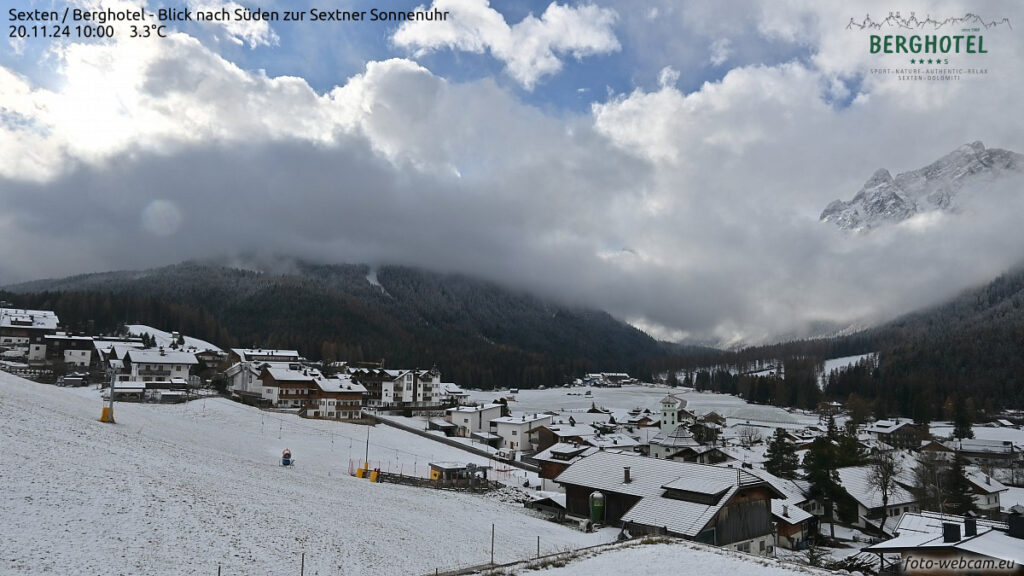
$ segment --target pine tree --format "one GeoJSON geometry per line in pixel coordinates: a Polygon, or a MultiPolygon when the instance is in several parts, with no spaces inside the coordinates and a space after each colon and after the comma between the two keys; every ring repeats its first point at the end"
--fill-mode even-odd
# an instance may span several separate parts
{"type": "Polygon", "coordinates": [[[827,516],[834,526],[836,503],[846,495],[839,482],[838,467],[836,463],[837,456],[835,444],[827,437],[818,437],[812,443],[803,461],[803,466],[807,474],[807,479],[810,484],[809,496],[824,503],[827,516]]]}
{"type": "Polygon", "coordinates": [[[953,419],[954,423],[954,436],[959,439],[968,438],[973,438],[974,434],[972,429],[973,419],[973,415],[969,409],[968,402],[958,395],[954,401],[954,415],[953,419]]]}
{"type": "Polygon", "coordinates": [[[956,452],[952,465],[947,473],[944,487],[945,499],[945,510],[953,514],[963,515],[969,512],[977,512],[974,501],[972,484],[967,479],[964,460],[960,452],[956,452]]]}
{"type": "Polygon", "coordinates": [[[795,448],[791,443],[786,440],[783,428],[777,428],[769,443],[768,448],[765,454],[766,457],[765,468],[768,472],[783,478],[794,479],[799,463],[795,448]]]}

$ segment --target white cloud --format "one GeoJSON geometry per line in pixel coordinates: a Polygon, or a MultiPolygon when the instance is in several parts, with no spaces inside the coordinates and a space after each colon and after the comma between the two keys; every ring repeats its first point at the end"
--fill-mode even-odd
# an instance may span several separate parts
{"type": "Polygon", "coordinates": [[[205,0],[188,0],[189,9],[213,12],[219,12],[226,9],[232,17],[225,20],[212,22],[211,25],[221,27],[229,41],[239,45],[248,44],[251,50],[261,46],[275,46],[279,44],[280,38],[270,26],[269,22],[264,20],[243,20],[235,18],[235,10],[245,8],[236,2],[212,2],[205,0]]]}
{"type": "Polygon", "coordinates": [[[612,28],[618,16],[615,11],[590,4],[573,7],[551,3],[539,19],[531,14],[515,25],[509,26],[502,14],[490,7],[488,0],[435,0],[431,7],[451,13],[446,22],[406,22],[398,29],[391,40],[398,46],[411,49],[420,54],[445,48],[478,53],[489,51],[497,59],[505,63],[507,73],[529,91],[544,77],[558,73],[563,66],[561,56],[570,55],[578,59],[592,55],[613,52],[621,48],[612,28]]]}
{"type": "Polygon", "coordinates": [[[680,72],[670,66],[665,66],[659,74],[659,85],[664,88],[674,86],[677,82],[680,76],[680,72]]]}
{"type": "Polygon", "coordinates": [[[720,66],[726,62],[732,53],[732,41],[728,38],[718,38],[712,42],[710,49],[711,51],[710,62],[715,66],[720,66]]]}

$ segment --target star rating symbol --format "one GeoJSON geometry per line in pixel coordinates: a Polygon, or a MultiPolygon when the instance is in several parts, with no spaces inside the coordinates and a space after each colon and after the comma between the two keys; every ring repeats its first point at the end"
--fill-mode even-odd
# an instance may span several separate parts
{"type": "Polygon", "coordinates": [[[928,61],[928,64],[932,64],[933,62],[932,58],[931,60],[930,58],[928,61]]]}
{"type": "Polygon", "coordinates": [[[915,59],[911,59],[910,62],[911,64],[915,64],[916,63],[915,59]]]}

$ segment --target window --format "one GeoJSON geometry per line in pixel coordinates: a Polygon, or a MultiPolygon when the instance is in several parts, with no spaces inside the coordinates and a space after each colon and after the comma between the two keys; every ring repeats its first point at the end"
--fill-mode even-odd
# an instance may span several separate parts
{"type": "Polygon", "coordinates": [[[518,431],[514,429],[513,429],[511,433],[514,436],[516,436],[518,431]]]}
{"type": "Polygon", "coordinates": [[[765,552],[766,546],[766,544],[764,540],[760,540],[762,541],[759,541],[759,551],[761,552],[765,552]]]}

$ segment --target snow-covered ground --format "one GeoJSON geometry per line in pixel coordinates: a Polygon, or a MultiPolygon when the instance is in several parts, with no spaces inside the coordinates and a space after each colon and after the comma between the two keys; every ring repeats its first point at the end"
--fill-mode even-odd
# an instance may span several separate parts
{"type": "MultiPolygon", "coordinates": [[[[126,325],[125,327],[131,336],[141,336],[147,333],[154,338],[157,346],[169,348],[175,343],[175,339],[172,334],[146,325],[136,324],[134,325],[126,325]]],[[[184,350],[195,350],[199,351],[212,350],[220,350],[220,348],[206,341],[183,334],[184,346],[184,350]]]]}
{"type": "MultiPolygon", "coordinates": [[[[98,423],[101,404],[97,391],[40,385],[0,372],[0,482],[4,497],[0,501],[0,574],[215,574],[220,564],[223,574],[297,574],[300,554],[305,553],[305,574],[416,574],[487,562],[490,554],[491,524],[496,524],[495,560],[506,562],[533,556],[540,535],[542,554],[613,540],[616,530],[586,534],[530,515],[520,507],[500,499],[389,484],[374,484],[349,476],[350,461],[363,458],[367,427],[300,419],[291,415],[264,412],[220,399],[199,400],[185,405],[117,404],[115,425],[98,423]],[[298,465],[287,469],[277,464],[284,447],[292,449],[298,465]]],[[[430,460],[478,461],[466,452],[381,425],[370,429],[370,462],[424,470],[430,460]]]]}
{"type": "Polygon", "coordinates": [[[1002,493],[1000,496],[1000,505],[1005,512],[1015,505],[1019,505],[1024,506],[1024,488],[1018,487],[1008,487],[1007,491],[1002,493]]]}
{"type": "Polygon", "coordinates": [[[554,566],[521,573],[530,574],[542,574],[546,576],[586,576],[616,574],[698,574],[702,576],[732,576],[754,574],[761,576],[786,576],[816,574],[825,575],[834,573],[767,558],[763,558],[686,542],[671,542],[641,545],[629,545],[593,556],[583,554],[581,558],[573,559],[563,566],[554,566]]]}
{"type": "Polygon", "coordinates": [[[822,374],[819,380],[819,387],[823,388],[826,380],[831,371],[835,370],[839,370],[855,364],[865,358],[874,356],[878,353],[868,353],[864,354],[830,359],[825,360],[822,374]]]}
{"type": "Polygon", "coordinates": [[[687,409],[702,414],[714,411],[727,418],[729,425],[743,423],[760,424],[773,427],[799,428],[816,424],[819,418],[815,415],[788,411],[777,407],[749,404],[741,398],[735,396],[696,391],[692,389],[641,385],[617,388],[583,387],[520,390],[517,394],[494,391],[470,391],[471,400],[478,402],[490,402],[499,397],[514,396],[515,402],[509,402],[509,408],[515,413],[565,410],[570,411],[586,410],[593,405],[609,409],[618,417],[633,408],[649,409],[656,413],[660,411],[660,400],[670,392],[687,401],[687,409]],[[584,390],[590,390],[592,396],[583,396],[584,390]]]}
{"type": "MultiPolygon", "coordinates": [[[[1006,427],[999,427],[977,426],[972,427],[975,439],[981,440],[1000,441],[1009,441],[1018,446],[1024,446],[1024,430],[1006,427]]],[[[948,422],[933,422],[929,425],[931,434],[937,437],[952,437],[954,428],[952,424],[948,422]]]]}

